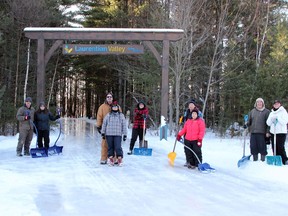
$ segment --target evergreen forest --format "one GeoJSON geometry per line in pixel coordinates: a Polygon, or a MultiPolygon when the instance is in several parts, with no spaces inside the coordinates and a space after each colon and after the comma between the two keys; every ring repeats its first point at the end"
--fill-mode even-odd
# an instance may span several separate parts
{"type": "MultiPolygon", "coordinates": [[[[24,0],[0,0],[0,135],[16,135],[17,129],[16,113],[18,108],[23,105],[25,96],[33,97],[33,105],[36,109],[37,81],[37,41],[26,38],[23,29],[29,27],[122,28],[160,28],[185,30],[182,40],[170,43],[169,64],[169,102],[167,123],[172,130],[176,129],[179,117],[183,114],[190,100],[194,99],[202,112],[207,126],[220,135],[224,135],[227,128],[235,122],[243,123],[243,118],[254,106],[255,100],[260,97],[264,99],[266,108],[271,109],[274,99],[280,99],[284,107],[288,109],[288,30],[287,11],[288,1],[284,0],[24,0]]],[[[63,55],[62,48],[57,49],[45,67],[46,89],[45,102],[53,114],[58,106],[62,108],[62,116],[96,118],[98,107],[103,103],[108,92],[112,92],[126,116],[131,116],[138,100],[143,100],[149,108],[150,119],[148,123],[149,127],[155,129],[160,125],[161,77],[161,67],[152,53],[144,45],[145,53],[140,55],[63,55]]],[[[163,43],[152,41],[155,48],[161,53],[163,43]]],[[[116,43],[112,41],[96,41],[84,41],[91,44],[116,43]]],[[[131,43],[128,41],[118,41],[119,44],[131,43]]],[[[49,48],[53,41],[44,44],[49,48]]],[[[132,42],[136,44],[142,44],[141,40],[132,42]]],[[[73,41],[64,41],[68,44],[73,41]]]]}

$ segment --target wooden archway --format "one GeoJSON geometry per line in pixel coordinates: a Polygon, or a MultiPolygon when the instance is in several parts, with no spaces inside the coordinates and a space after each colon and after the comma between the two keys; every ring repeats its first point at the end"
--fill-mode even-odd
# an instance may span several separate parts
{"type": "Polygon", "coordinates": [[[47,63],[57,48],[62,45],[64,40],[78,40],[83,41],[87,40],[100,41],[142,41],[151,51],[154,55],[162,69],[161,96],[161,116],[163,116],[166,120],[168,116],[168,106],[169,76],[168,78],[169,70],[169,49],[170,41],[176,41],[181,39],[184,33],[184,31],[180,29],[149,29],[127,28],[56,28],[34,27],[28,27],[24,29],[25,36],[28,38],[37,40],[37,103],[45,99],[45,69],[47,63]],[[163,45],[162,54],[160,54],[153,45],[151,41],[162,41],[163,45]],[[45,40],[56,40],[49,50],[45,54],[45,40]]]}

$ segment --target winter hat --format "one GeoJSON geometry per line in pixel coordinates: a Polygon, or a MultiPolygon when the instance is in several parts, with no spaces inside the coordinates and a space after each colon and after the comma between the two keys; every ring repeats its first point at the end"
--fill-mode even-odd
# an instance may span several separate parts
{"type": "Polygon", "coordinates": [[[116,100],[112,102],[111,107],[118,107],[119,108],[118,102],[116,100]]]}
{"type": "Polygon", "coordinates": [[[197,115],[197,118],[199,114],[197,109],[193,109],[191,113],[191,117],[194,111],[197,115]]]}
{"type": "Polygon", "coordinates": [[[281,103],[281,101],[277,99],[276,99],[273,104],[278,103],[282,104],[281,103]]]}
{"type": "Polygon", "coordinates": [[[27,97],[25,100],[25,102],[29,102],[32,103],[32,98],[31,97],[27,97]]]}
{"type": "Polygon", "coordinates": [[[39,107],[44,106],[45,106],[45,104],[42,100],[39,104],[39,107]]]}
{"type": "Polygon", "coordinates": [[[137,105],[138,109],[140,109],[140,104],[143,104],[144,105],[144,109],[146,105],[145,105],[144,101],[139,101],[137,105]]]}
{"type": "Polygon", "coordinates": [[[191,99],[188,104],[189,105],[191,103],[195,105],[196,107],[196,101],[193,99],[191,99]]]}

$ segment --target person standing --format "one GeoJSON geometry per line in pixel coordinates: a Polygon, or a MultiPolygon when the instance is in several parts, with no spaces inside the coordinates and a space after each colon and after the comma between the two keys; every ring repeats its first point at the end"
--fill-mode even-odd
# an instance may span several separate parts
{"type": "Polygon", "coordinates": [[[48,150],[50,142],[50,127],[49,120],[54,121],[60,118],[60,115],[56,115],[55,118],[51,113],[46,107],[44,102],[41,102],[40,101],[38,110],[35,113],[34,118],[34,122],[38,132],[37,143],[39,148],[43,148],[43,138],[44,140],[44,147],[48,150]]]}
{"type": "Polygon", "coordinates": [[[134,111],[133,125],[132,132],[132,136],[131,138],[129,150],[127,154],[130,155],[132,154],[134,146],[138,136],[139,136],[139,140],[140,146],[141,148],[143,146],[144,138],[143,136],[146,131],[144,131],[144,119],[145,121],[147,117],[149,113],[149,112],[147,107],[143,101],[139,101],[134,111]]]}
{"type": "MultiPolygon", "coordinates": [[[[101,131],[104,118],[111,110],[111,106],[113,102],[113,95],[112,93],[108,93],[104,102],[98,109],[97,113],[96,126],[99,133],[101,134],[101,131]]],[[[105,138],[104,140],[102,136],[101,147],[101,153],[100,164],[104,165],[107,164],[108,152],[108,145],[105,138]]],[[[121,113],[121,109],[119,106],[119,110],[121,113]]]]}
{"type": "Polygon", "coordinates": [[[30,147],[31,141],[33,137],[33,128],[34,114],[35,110],[32,106],[32,98],[28,96],[25,100],[25,102],[24,106],[20,107],[17,112],[16,117],[16,118],[19,122],[19,135],[18,142],[16,150],[16,155],[20,157],[23,156],[22,152],[24,146],[24,155],[26,156],[30,156],[30,147]]]}
{"type": "Polygon", "coordinates": [[[104,118],[102,126],[101,133],[103,140],[107,140],[108,146],[108,153],[109,165],[112,165],[117,164],[120,166],[122,165],[123,153],[122,146],[121,148],[121,144],[122,134],[123,136],[123,141],[126,141],[127,137],[127,127],[126,120],[124,114],[120,112],[120,108],[116,101],[115,100],[111,106],[111,112],[107,114],[104,118]],[[116,160],[114,160],[114,157],[116,153],[116,160]]]}
{"type": "Polygon", "coordinates": [[[190,102],[189,100],[188,107],[189,108],[185,111],[184,116],[183,122],[185,123],[187,120],[192,118],[192,112],[193,110],[197,110],[199,115],[199,117],[201,117],[202,119],[203,116],[201,111],[199,111],[199,108],[198,108],[195,100],[193,98],[190,102]]]}
{"type": "Polygon", "coordinates": [[[276,136],[276,155],[280,155],[282,159],[282,163],[285,165],[288,165],[288,160],[287,155],[285,149],[285,142],[287,133],[288,115],[286,109],[281,105],[281,101],[279,100],[275,100],[273,106],[273,107],[266,122],[268,126],[270,126],[271,139],[272,143],[272,149],[274,153],[274,136],[276,136]]]}
{"type": "Polygon", "coordinates": [[[269,132],[269,128],[266,122],[270,113],[270,112],[265,106],[264,100],[261,98],[257,98],[255,102],[254,107],[249,113],[248,116],[248,121],[246,126],[248,127],[251,135],[250,136],[250,150],[251,154],[253,157],[253,161],[258,161],[258,154],[260,153],[261,157],[260,160],[265,162],[265,158],[267,154],[267,147],[266,143],[265,138],[270,136],[269,132]]]}
{"type": "Polygon", "coordinates": [[[194,151],[197,156],[197,157],[194,155],[192,151],[187,148],[185,148],[185,154],[187,163],[188,161],[187,167],[190,169],[195,169],[197,166],[198,168],[199,160],[201,164],[202,162],[202,152],[201,148],[202,146],[202,142],[205,132],[205,123],[203,119],[198,116],[198,111],[199,110],[195,109],[191,111],[191,119],[189,118],[185,123],[183,128],[177,135],[177,139],[179,142],[181,138],[184,134],[184,145],[188,147],[194,151]]]}

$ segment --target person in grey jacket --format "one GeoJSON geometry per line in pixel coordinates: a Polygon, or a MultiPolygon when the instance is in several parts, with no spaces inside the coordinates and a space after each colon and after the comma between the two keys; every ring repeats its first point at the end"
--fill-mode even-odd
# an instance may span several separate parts
{"type": "Polygon", "coordinates": [[[269,131],[269,129],[266,123],[266,121],[268,118],[270,112],[265,106],[264,100],[261,98],[257,98],[253,109],[250,111],[248,121],[248,125],[250,133],[251,133],[250,138],[250,151],[253,156],[253,161],[257,161],[258,160],[258,156],[259,152],[261,156],[261,161],[265,161],[265,158],[267,154],[267,148],[265,138],[270,136],[269,131]]]}
{"type": "Polygon", "coordinates": [[[272,149],[274,153],[274,136],[276,136],[276,155],[280,155],[282,159],[282,163],[285,165],[288,165],[288,160],[287,155],[285,149],[285,142],[287,133],[288,115],[286,110],[281,104],[280,100],[275,100],[273,106],[273,107],[266,122],[268,126],[270,126],[271,139],[272,143],[272,149]]]}
{"type": "Polygon", "coordinates": [[[16,117],[16,118],[19,122],[19,135],[18,142],[16,150],[16,155],[20,157],[23,156],[22,152],[24,146],[24,155],[26,156],[30,156],[30,147],[31,141],[33,137],[33,128],[34,114],[35,110],[31,105],[32,101],[31,97],[26,97],[24,106],[20,107],[17,112],[16,117]]]}
{"type": "Polygon", "coordinates": [[[121,167],[122,163],[123,155],[123,151],[121,146],[121,142],[122,136],[123,134],[123,141],[126,141],[127,137],[127,125],[124,114],[120,112],[120,108],[116,101],[115,100],[111,106],[111,112],[107,114],[104,118],[101,131],[102,138],[107,140],[108,146],[108,153],[109,165],[113,165],[117,163],[121,167]],[[114,161],[114,156],[116,152],[116,155],[117,161],[118,162],[114,161]]]}

